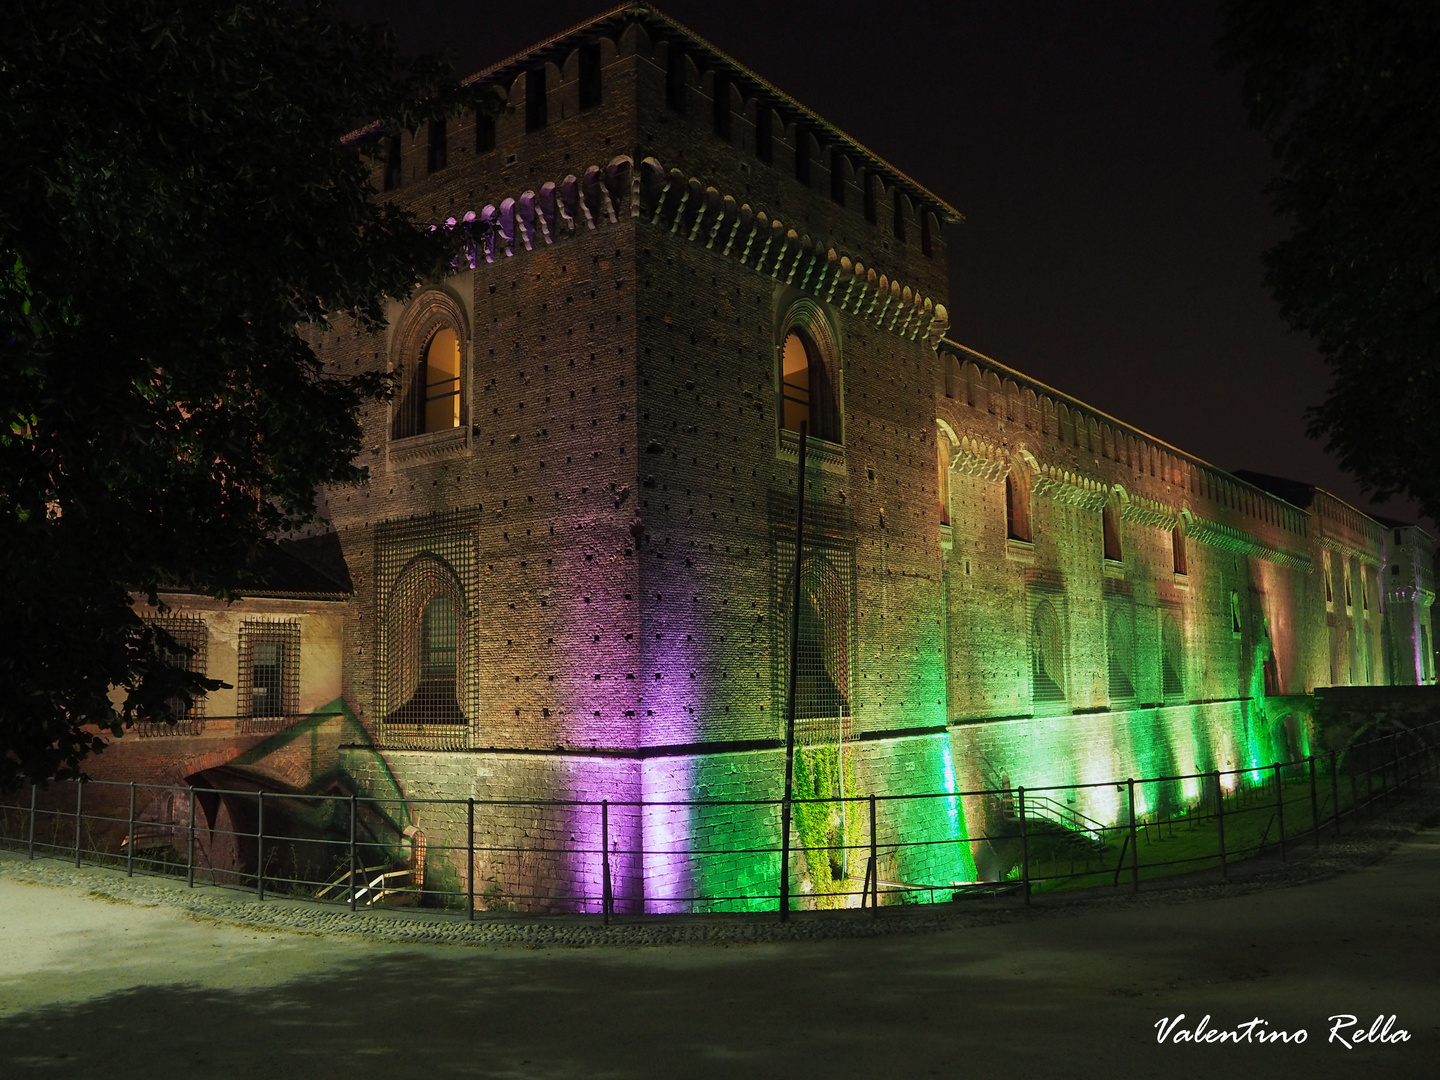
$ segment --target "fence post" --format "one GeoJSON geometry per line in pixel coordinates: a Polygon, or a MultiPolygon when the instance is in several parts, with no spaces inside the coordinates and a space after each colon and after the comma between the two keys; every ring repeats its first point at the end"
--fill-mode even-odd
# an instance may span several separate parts
{"type": "Polygon", "coordinates": [[[264,897],[264,878],[263,874],[264,858],[263,844],[264,836],[264,790],[257,792],[257,868],[256,895],[258,900],[263,901],[264,897]]]}
{"type": "Polygon", "coordinates": [[[196,798],[195,789],[192,785],[189,789],[189,797],[187,851],[187,887],[194,889],[194,883],[195,815],[196,798]]]}
{"type": "Polygon", "coordinates": [[[30,860],[34,860],[34,841],[36,817],[37,791],[36,786],[32,780],[31,787],[29,817],[29,826],[27,844],[27,855],[30,860]]]}
{"type": "Polygon", "coordinates": [[[1024,900],[1028,907],[1031,903],[1030,872],[1028,856],[1028,833],[1025,814],[1025,791],[1023,785],[1017,788],[1017,809],[1019,820],[1021,847],[1021,855],[1022,885],[1024,900]]]}
{"type": "Polygon", "coordinates": [[[74,847],[75,865],[77,869],[81,867],[81,838],[83,799],[83,786],[84,782],[83,777],[76,780],[77,792],[75,816],[74,847]]]}
{"type": "Polygon", "coordinates": [[[474,810],[475,804],[474,797],[469,797],[467,807],[467,891],[468,919],[473,922],[475,913],[474,864],[474,810]]]}
{"type": "Polygon", "coordinates": [[[1283,786],[1281,774],[1281,764],[1277,761],[1273,766],[1276,790],[1279,844],[1282,861],[1286,861],[1286,838],[1284,816],[1284,805],[1283,786]]]}
{"type": "Polygon", "coordinates": [[[1320,824],[1318,812],[1318,792],[1314,757],[1312,753],[1307,759],[1309,769],[1310,791],[1312,814],[1312,829],[1315,847],[1318,851],[1320,844],[1320,824]]]}
{"type": "Polygon", "coordinates": [[[1139,889],[1139,861],[1137,827],[1135,808],[1134,786],[1135,782],[1133,778],[1127,778],[1130,836],[1132,855],[1132,891],[1138,893],[1139,889]]]}
{"type": "Polygon", "coordinates": [[[126,869],[127,877],[133,877],[133,860],[135,841],[134,833],[135,819],[135,783],[133,780],[129,782],[126,854],[126,869]]]}
{"type": "Polygon", "coordinates": [[[1338,791],[1337,752],[1332,749],[1329,753],[1329,762],[1332,792],[1332,800],[1334,804],[1334,829],[1337,836],[1340,832],[1340,809],[1338,791]]]}
{"type": "Polygon", "coordinates": [[[357,910],[357,874],[359,869],[357,865],[357,825],[358,811],[356,794],[352,792],[349,801],[349,823],[348,846],[349,876],[349,908],[352,913],[357,910]]]}
{"type": "Polygon", "coordinates": [[[608,800],[602,800],[601,806],[602,846],[602,919],[603,925],[609,926],[612,903],[608,831],[608,800]]]}
{"type": "Polygon", "coordinates": [[[1224,792],[1220,769],[1214,772],[1215,781],[1217,829],[1218,833],[1218,851],[1221,874],[1223,880],[1228,878],[1228,872],[1224,812],[1224,792]]]}
{"type": "Polygon", "coordinates": [[[1366,805],[1369,816],[1373,821],[1374,813],[1374,774],[1372,764],[1372,757],[1369,743],[1367,741],[1365,755],[1365,768],[1367,783],[1367,800],[1366,805]]]}
{"type": "Polygon", "coordinates": [[[870,854],[870,861],[871,867],[869,876],[871,892],[871,899],[872,917],[878,918],[879,896],[878,883],[878,860],[876,802],[876,795],[872,792],[869,796],[870,854]]]}

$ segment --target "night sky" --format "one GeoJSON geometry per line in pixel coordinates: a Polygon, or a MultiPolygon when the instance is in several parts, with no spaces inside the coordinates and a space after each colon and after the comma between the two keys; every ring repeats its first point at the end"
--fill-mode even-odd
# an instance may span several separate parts
{"type": "MultiPolygon", "coordinates": [[[[921,4],[667,0],[659,9],[778,86],[957,207],[968,220],[949,230],[952,338],[1226,469],[1247,468],[1310,481],[1368,509],[1356,483],[1305,432],[1304,410],[1322,397],[1329,375],[1309,339],[1287,334],[1262,283],[1261,253],[1282,235],[1261,193],[1274,168],[1267,144],[1245,126],[1237,73],[1216,70],[1216,0],[1078,0],[1070,3],[993,0],[921,4]]],[[[603,0],[554,0],[541,4],[389,0],[346,0],[341,10],[356,20],[390,20],[406,51],[447,51],[461,74],[468,74],[606,10],[603,0]]],[[[1394,501],[1371,511],[1415,521],[1413,507],[1394,501]]]]}

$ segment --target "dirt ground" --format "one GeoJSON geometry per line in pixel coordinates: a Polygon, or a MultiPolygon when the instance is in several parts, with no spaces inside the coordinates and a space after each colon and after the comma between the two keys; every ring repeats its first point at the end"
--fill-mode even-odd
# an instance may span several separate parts
{"type": "Polygon", "coordinates": [[[1042,1078],[1272,1076],[1395,1078],[1440,1076],[1440,828],[1409,836],[1382,862],[1319,883],[1215,899],[1043,911],[1000,925],[877,938],[754,945],[575,949],[414,945],[270,932],[205,922],[169,906],[147,907],[0,877],[0,1077],[407,1077],[829,1077],[1029,1076],[1042,1078]],[[1259,1017],[1266,1031],[1308,1032],[1305,1043],[1157,1043],[1156,1022],[1185,1014],[1175,1031],[1190,1030],[1203,1015],[1222,1031],[1259,1017]],[[1348,1048],[1328,1039],[1333,1014],[1394,1017],[1410,1041],[1348,1048]]]}

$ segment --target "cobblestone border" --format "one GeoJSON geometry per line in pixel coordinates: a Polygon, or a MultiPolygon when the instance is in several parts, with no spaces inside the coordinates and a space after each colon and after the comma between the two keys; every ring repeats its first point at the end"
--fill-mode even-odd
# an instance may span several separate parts
{"type": "Polygon", "coordinates": [[[0,850],[0,876],[13,881],[84,890],[93,896],[145,906],[170,906],[204,921],[295,933],[355,937],[395,944],[431,943],[477,946],[574,947],[768,943],[926,933],[1105,909],[1181,903],[1314,883],[1379,861],[1404,839],[1440,820],[1440,792],[1429,786],[1372,820],[1346,824],[1339,839],[1324,839],[1319,852],[1300,839],[1284,863],[1274,854],[1231,865],[1229,881],[1221,881],[1215,871],[1145,882],[1137,895],[1127,887],[1038,895],[1028,910],[1017,898],[962,900],[954,903],[883,908],[878,919],[857,910],[794,913],[788,923],[780,923],[774,914],[677,916],[616,916],[607,928],[597,916],[478,915],[474,923],[455,915],[410,910],[356,911],[306,901],[283,899],[255,900],[233,890],[210,886],[188,889],[183,881],[157,876],[126,877],[122,870],[93,866],[77,868],[53,857],[28,861],[21,853],[0,850]]]}

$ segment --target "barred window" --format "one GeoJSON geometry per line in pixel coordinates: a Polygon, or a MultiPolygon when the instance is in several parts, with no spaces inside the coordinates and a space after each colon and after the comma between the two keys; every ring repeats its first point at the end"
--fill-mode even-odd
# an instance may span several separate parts
{"type": "Polygon", "coordinates": [[[1032,626],[1032,700],[1037,705],[1064,703],[1066,699],[1064,665],[1064,639],[1058,614],[1050,600],[1043,600],[1036,606],[1032,626]]]}
{"type": "Polygon", "coordinates": [[[414,725],[466,723],[466,718],[459,704],[465,622],[461,593],[451,571],[438,559],[425,557],[404,576],[389,604],[391,625],[386,647],[390,651],[387,695],[392,703],[386,716],[387,723],[414,725]]]}
{"type": "MultiPolygon", "coordinates": [[[[173,617],[151,621],[151,625],[168,632],[177,648],[160,647],[161,658],[167,666],[203,675],[207,673],[207,652],[208,634],[204,621],[196,617],[173,617]]],[[[188,706],[183,698],[176,696],[166,700],[162,719],[169,720],[194,719],[203,716],[204,696],[197,696],[188,706]]]]}
{"type": "Polygon", "coordinates": [[[1133,641],[1132,626],[1127,613],[1117,606],[1110,609],[1107,619],[1107,640],[1108,684],[1109,696],[1112,701],[1127,701],[1135,696],[1133,677],[1133,641]]]}
{"type": "Polygon", "coordinates": [[[1165,698],[1179,697],[1184,694],[1182,642],[1179,625],[1174,615],[1166,611],[1161,617],[1161,658],[1162,692],[1165,698]]]}
{"type": "Polygon", "coordinates": [[[243,621],[240,632],[238,686],[240,715],[244,717],[280,717],[298,715],[300,642],[299,620],[243,621]]]}
{"type": "MultiPolygon", "coordinates": [[[[796,651],[795,715],[797,719],[797,737],[806,745],[843,741],[851,706],[850,555],[842,551],[826,550],[806,553],[800,567],[800,613],[796,651]]],[[[790,620],[788,616],[794,581],[792,569],[786,585],[783,654],[789,654],[790,620]]],[[[782,670],[788,673],[789,657],[785,655],[782,670]]]]}

